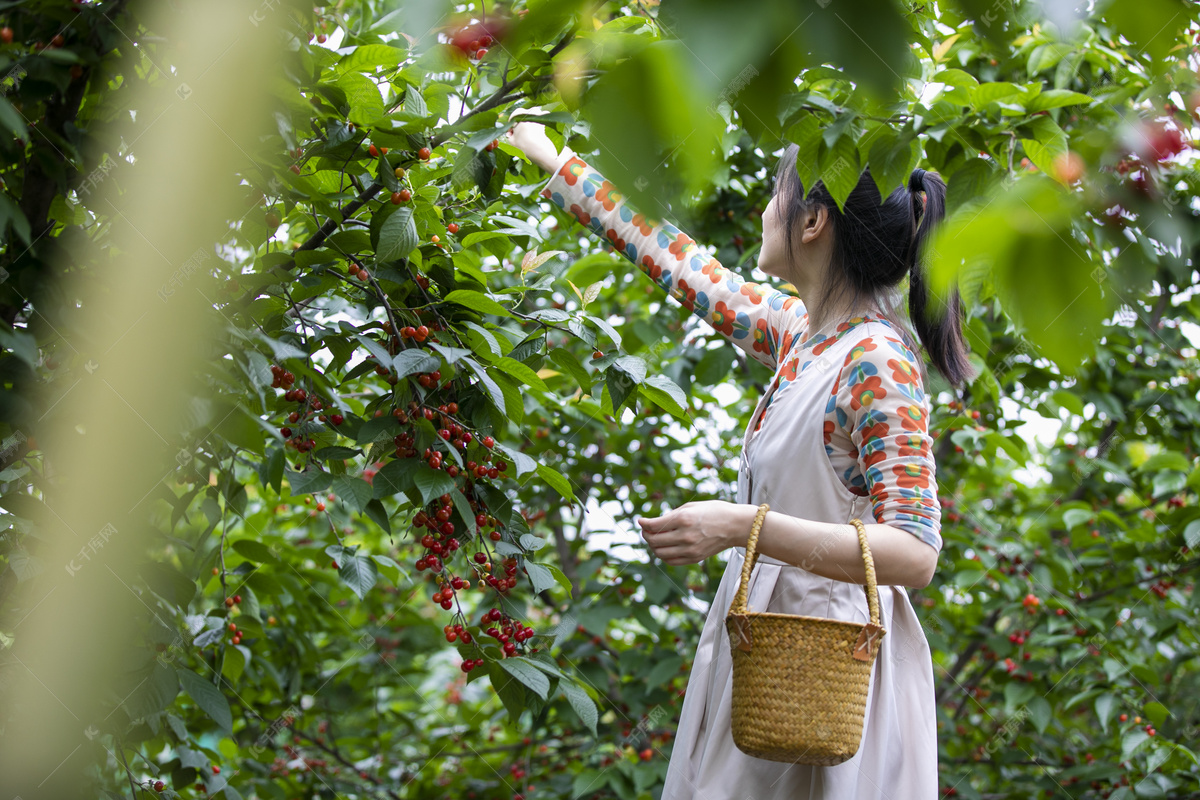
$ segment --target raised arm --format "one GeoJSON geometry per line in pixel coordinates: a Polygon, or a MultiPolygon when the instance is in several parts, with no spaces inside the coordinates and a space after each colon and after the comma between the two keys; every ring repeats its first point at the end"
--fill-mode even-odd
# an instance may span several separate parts
{"type": "Polygon", "coordinates": [[[567,148],[552,161],[543,156],[541,163],[553,173],[540,195],[572,214],[579,223],[610,241],[616,250],[651,278],[658,287],[760,363],[775,369],[780,353],[787,351],[803,319],[806,310],[800,299],[764,284],[749,282],[723,267],[717,260],[701,252],[695,241],[669,222],[654,220],[633,208],[608,180],[567,148]]]}

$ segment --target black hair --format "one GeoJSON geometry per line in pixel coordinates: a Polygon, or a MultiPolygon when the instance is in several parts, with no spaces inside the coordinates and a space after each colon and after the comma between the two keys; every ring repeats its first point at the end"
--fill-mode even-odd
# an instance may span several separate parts
{"type": "Polygon", "coordinates": [[[963,309],[957,289],[952,289],[944,303],[932,308],[926,281],[927,248],[934,227],[944,218],[946,185],[937,174],[916,168],[905,186],[896,188],[880,203],[880,193],[869,169],[865,169],[840,210],[821,180],[805,193],[796,165],[799,148],[794,144],[788,146],[780,159],[775,180],[776,206],[783,222],[789,259],[801,216],[818,204],[827,208],[834,238],[831,268],[820,298],[805,298],[816,305],[833,302],[849,292],[856,307],[866,298],[880,303],[883,316],[895,325],[915,353],[919,352],[909,328],[910,322],[935,368],[955,387],[973,376],[962,331],[963,309]],[[905,277],[909,277],[907,323],[899,309],[901,303],[883,301],[881,296],[899,285],[905,277]]]}

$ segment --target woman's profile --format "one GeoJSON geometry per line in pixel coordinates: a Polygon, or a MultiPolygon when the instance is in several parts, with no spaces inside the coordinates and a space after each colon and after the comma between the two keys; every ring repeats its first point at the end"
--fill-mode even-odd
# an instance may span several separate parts
{"type": "Polygon", "coordinates": [[[731,551],[695,654],[661,800],[713,798],[872,800],[938,796],[936,721],[932,661],[928,644],[905,587],[924,587],[932,580],[942,543],[923,353],[950,383],[959,384],[970,375],[956,294],[945,309],[929,309],[922,251],[943,212],[945,185],[937,175],[919,169],[884,199],[866,170],[840,211],[821,181],[803,188],[796,168],[797,146],[787,146],[778,164],[774,195],[762,215],[763,237],[757,268],[796,287],[797,296],[745,280],[720,265],[674,225],[633,210],[614,186],[568,148],[559,153],[540,124],[521,121],[509,133],[509,141],[552,175],[541,195],[602,237],[669,295],[774,373],[743,437],[737,501],[688,502],[656,518],[640,518],[643,536],[656,556],[669,565],[696,563],[724,551],[731,551]],[[749,599],[752,610],[867,622],[864,567],[853,518],[865,522],[878,580],[881,624],[886,630],[871,678],[861,744],[852,759],[828,768],[755,759],[736,749],[731,732],[732,658],[724,622],[739,580],[749,532],[759,503],[771,504],[761,531],[749,599]],[[908,277],[908,302],[898,289],[908,277]]]}

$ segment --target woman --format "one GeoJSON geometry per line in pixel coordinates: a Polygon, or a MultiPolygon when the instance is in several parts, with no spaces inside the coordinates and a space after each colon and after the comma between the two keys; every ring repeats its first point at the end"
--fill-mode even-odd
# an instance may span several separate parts
{"type": "Polygon", "coordinates": [[[909,276],[908,314],[933,365],[954,385],[969,374],[957,296],[937,315],[928,309],[921,251],[942,214],[946,187],[939,177],[919,169],[883,201],[866,170],[840,211],[820,181],[805,193],[796,169],[797,146],[788,147],[778,165],[774,195],[764,212],[759,270],[795,285],[799,297],[743,280],[697,249],[693,241],[668,222],[655,221],[629,208],[614,187],[567,147],[560,155],[539,124],[522,121],[509,134],[509,141],[553,175],[541,194],[611,243],[670,295],[775,374],[744,435],[737,502],[688,502],[659,517],[638,519],[649,548],[667,564],[695,563],[732,548],[694,659],[661,800],[712,798],[867,800],[937,797],[938,785],[934,685],[929,647],[904,587],[924,587],[931,581],[942,543],[924,366],[915,341],[900,319],[896,288],[909,276]],[[853,519],[864,520],[877,574],[883,639],[872,674],[860,747],[852,759],[828,768],[750,758],[735,747],[731,732],[732,661],[724,622],[740,578],[746,540],[759,503],[771,504],[761,531],[749,597],[750,610],[867,622],[865,572],[853,519]]]}

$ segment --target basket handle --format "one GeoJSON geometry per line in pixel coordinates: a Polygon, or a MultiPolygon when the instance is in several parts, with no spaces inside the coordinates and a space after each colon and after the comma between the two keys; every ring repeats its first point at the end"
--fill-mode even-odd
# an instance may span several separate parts
{"type": "MultiPolygon", "coordinates": [[[[746,545],[746,553],[738,589],[733,601],[730,613],[737,615],[744,615],[748,613],[747,598],[751,573],[757,561],[757,542],[766,513],[769,509],[769,505],[764,503],[760,505],[746,545]]],[[[864,587],[869,605],[871,623],[878,626],[880,618],[877,583],[873,559],[867,539],[865,527],[860,519],[851,520],[857,532],[864,563],[867,583],[864,587]]]]}

